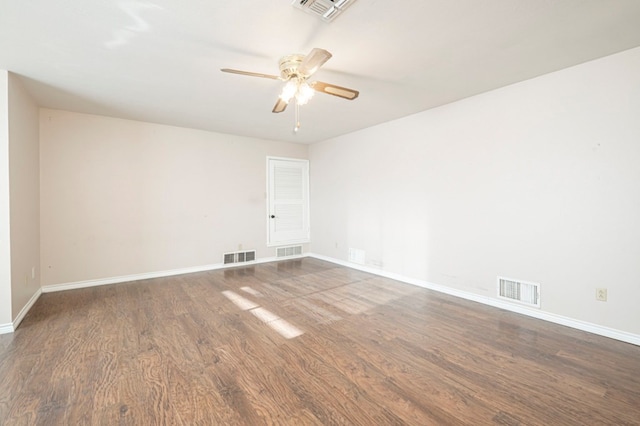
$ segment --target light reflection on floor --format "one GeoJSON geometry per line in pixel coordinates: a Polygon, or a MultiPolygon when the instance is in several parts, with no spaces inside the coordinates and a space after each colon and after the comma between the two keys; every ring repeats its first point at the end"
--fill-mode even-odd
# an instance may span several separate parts
{"type": "Polygon", "coordinates": [[[260,307],[250,310],[250,312],[279,334],[288,339],[300,336],[304,333],[293,325],[264,308],[260,307]]]}
{"type": "Polygon", "coordinates": [[[306,299],[314,299],[330,305],[348,314],[358,314],[371,310],[377,306],[384,305],[402,297],[410,295],[418,290],[413,287],[396,287],[392,288],[386,287],[381,279],[373,278],[352,283],[308,295],[306,299]]]}
{"type": "Polygon", "coordinates": [[[248,310],[253,309],[259,306],[251,301],[241,296],[234,292],[230,291],[222,291],[223,295],[233,302],[236,306],[242,310],[248,310]]]}
{"type": "Polygon", "coordinates": [[[242,287],[239,289],[253,296],[260,297],[262,297],[262,294],[258,291],[253,289],[253,288],[246,286],[242,287]]]}
{"type": "MultiPolygon", "coordinates": [[[[312,274],[308,277],[255,283],[255,288],[247,285],[238,289],[250,296],[270,301],[285,309],[293,308],[317,324],[328,324],[339,321],[350,315],[362,314],[375,308],[414,293],[419,290],[412,286],[387,286],[384,278],[359,275],[337,271],[324,271],[320,274],[312,274]]],[[[262,306],[232,291],[227,290],[221,293],[241,310],[248,311],[262,322],[285,338],[290,339],[305,333],[289,322],[262,306]]]]}
{"type": "Polygon", "coordinates": [[[242,310],[247,310],[276,332],[287,339],[297,337],[303,334],[303,331],[266,309],[232,291],[222,291],[223,295],[229,299],[233,303],[242,310]]]}
{"type": "Polygon", "coordinates": [[[296,302],[289,304],[301,312],[312,318],[316,323],[322,324],[326,324],[337,321],[342,319],[342,317],[334,314],[331,312],[313,303],[306,298],[300,298],[295,301],[296,302]]]}

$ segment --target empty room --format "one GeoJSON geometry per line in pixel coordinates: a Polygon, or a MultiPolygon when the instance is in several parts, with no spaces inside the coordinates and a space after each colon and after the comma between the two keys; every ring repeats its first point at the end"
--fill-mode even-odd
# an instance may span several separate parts
{"type": "Polygon", "coordinates": [[[190,1],[0,0],[0,425],[640,425],[640,2],[636,0],[408,0],[404,2],[361,0],[190,1]]]}

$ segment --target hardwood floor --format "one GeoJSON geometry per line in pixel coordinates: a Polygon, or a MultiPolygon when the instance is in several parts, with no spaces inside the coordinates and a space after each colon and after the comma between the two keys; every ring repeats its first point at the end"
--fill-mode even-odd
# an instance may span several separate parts
{"type": "Polygon", "coordinates": [[[0,336],[0,425],[191,425],[332,424],[375,425],[400,424],[423,425],[490,424],[513,425],[640,425],[640,347],[503,311],[313,259],[304,259],[55,293],[43,294],[14,334],[0,336]]]}

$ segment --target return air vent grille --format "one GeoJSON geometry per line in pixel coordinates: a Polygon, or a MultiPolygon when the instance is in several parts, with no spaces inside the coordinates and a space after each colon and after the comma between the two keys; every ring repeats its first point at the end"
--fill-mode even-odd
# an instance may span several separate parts
{"type": "Polygon", "coordinates": [[[324,21],[330,22],[343,12],[343,11],[356,0],[293,0],[292,5],[295,7],[318,17],[324,21]]]}
{"type": "Polygon", "coordinates": [[[498,297],[530,306],[540,307],[540,285],[536,283],[526,282],[503,277],[498,277],[498,297]]]}
{"type": "Polygon", "coordinates": [[[277,248],[276,257],[287,257],[301,255],[302,253],[302,248],[301,244],[296,246],[280,247],[277,248]]]}
{"type": "Polygon", "coordinates": [[[223,263],[226,264],[243,263],[255,261],[255,249],[250,251],[246,251],[226,253],[224,255],[223,263]]]}

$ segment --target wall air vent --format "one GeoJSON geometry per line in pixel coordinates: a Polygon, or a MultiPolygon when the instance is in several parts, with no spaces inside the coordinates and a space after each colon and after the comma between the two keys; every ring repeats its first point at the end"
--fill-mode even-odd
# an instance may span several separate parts
{"type": "Polygon", "coordinates": [[[255,261],[255,249],[250,251],[246,251],[225,253],[223,256],[223,263],[228,264],[243,263],[255,261]]]}
{"type": "Polygon", "coordinates": [[[536,283],[526,282],[503,277],[498,277],[498,297],[526,305],[540,308],[540,285],[536,283]]]}
{"type": "Polygon", "coordinates": [[[302,254],[302,248],[301,244],[296,246],[278,247],[276,253],[276,257],[281,258],[279,257],[284,257],[297,256],[302,254]]]}
{"type": "Polygon", "coordinates": [[[293,0],[292,5],[297,8],[316,16],[326,22],[330,22],[343,12],[350,5],[356,1],[354,0],[293,0]]]}

